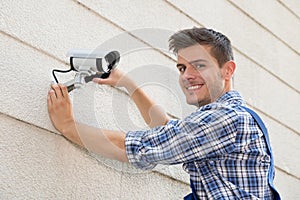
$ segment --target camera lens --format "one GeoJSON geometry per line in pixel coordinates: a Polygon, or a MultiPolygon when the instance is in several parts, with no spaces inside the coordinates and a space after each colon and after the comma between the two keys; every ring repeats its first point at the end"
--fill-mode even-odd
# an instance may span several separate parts
{"type": "Polygon", "coordinates": [[[96,58],[96,66],[98,71],[102,73],[106,73],[110,71],[111,70],[116,67],[116,66],[119,62],[120,58],[120,56],[119,52],[115,51],[111,51],[113,52],[110,52],[104,56],[104,60],[103,58],[96,58]]]}

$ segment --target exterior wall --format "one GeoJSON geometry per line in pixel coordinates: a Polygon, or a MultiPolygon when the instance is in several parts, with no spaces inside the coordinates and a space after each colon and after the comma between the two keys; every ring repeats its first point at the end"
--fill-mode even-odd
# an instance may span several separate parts
{"type": "MultiPolygon", "coordinates": [[[[47,112],[46,97],[52,77],[51,70],[55,68],[68,69],[68,63],[65,53],[70,48],[88,48],[93,49],[111,39],[132,30],[148,28],[175,31],[186,27],[201,26],[210,27],[220,31],[231,39],[238,68],[235,77],[235,88],[241,92],[248,104],[258,112],[267,124],[275,156],[276,170],[275,183],[284,199],[298,199],[300,195],[300,155],[300,80],[300,39],[300,9],[299,2],[290,0],[267,0],[263,1],[221,0],[202,1],[196,0],[184,1],[174,0],[168,1],[160,0],[144,1],[132,0],[114,1],[80,0],[25,1],[3,0],[0,7],[1,80],[0,111],[0,152],[0,199],[141,199],[180,199],[189,192],[188,177],[180,166],[168,167],[160,166],[152,172],[142,172],[134,169],[129,165],[105,159],[75,146],[59,135],[51,125],[47,112]]],[[[106,128],[116,129],[145,128],[134,105],[122,91],[105,86],[96,86],[89,83],[84,91],[77,91],[71,94],[76,106],[76,116],[78,120],[106,128]],[[131,116],[132,128],[126,121],[127,116],[131,116]],[[126,110],[124,115],[117,111],[122,109],[126,104],[126,110]],[[94,102],[93,108],[85,102],[94,102]]],[[[120,68],[129,72],[133,72],[142,66],[153,65],[163,65],[172,70],[175,64],[174,58],[159,50],[150,48],[146,51],[138,51],[132,52],[121,58],[120,68]]],[[[170,101],[170,96],[164,94],[165,89],[154,85],[145,85],[145,89],[172,115],[179,117],[191,111],[191,107],[181,105],[182,97],[175,94],[175,103],[170,101]]],[[[133,31],[124,42],[129,44],[136,43],[145,47],[154,43],[147,36],[133,31]]],[[[148,78],[164,78],[152,72],[148,78]]],[[[170,88],[174,80],[170,79],[167,84],[170,88]]],[[[72,76],[68,75],[65,79],[69,80],[72,76]]]]}

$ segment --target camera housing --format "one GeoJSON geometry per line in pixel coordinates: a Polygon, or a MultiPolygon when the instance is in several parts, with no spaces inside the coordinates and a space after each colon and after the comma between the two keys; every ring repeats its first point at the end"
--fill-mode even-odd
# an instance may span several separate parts
{"type": "Polygon", "coordinates": [[[53,70],[52,72],[53,76],[57,83],[58,83],[57,79],[54,72],[60,72],[64,73],[72,71],[76,71],[74,79],[63,84],[67,86],[69,92],[76,88],[80,88],[84,84],[93,80],[93,78],[106,78],[110,76],[110,71],[114,69],[118,64],[120,60],[120,53],[117,51],[94,51],[83,49],[72,49],[67,52],[67,55],[70,59],[70,64],[71,68],[65,71],[59,70],[53,70]]]}
{"type": "Polygon", "coordinates": [[[72,69],[76,71],[80,71],[80,70],[88,68],[98,73],[107,73],[111,70],[115,68],[119,62],[120,58],[120,55],[118,51],[111,51],[107,52],[103,51],[95,51],[91,52],[90,50],[76,49],[72,49],[67,52],[67,57],[70,57],[70,64],[72,69]]]}

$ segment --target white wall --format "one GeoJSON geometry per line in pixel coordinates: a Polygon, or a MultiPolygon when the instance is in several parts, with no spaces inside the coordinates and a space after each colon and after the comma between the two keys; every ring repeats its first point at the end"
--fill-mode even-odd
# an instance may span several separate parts
{"type": "MultiPolygon", "coordinates": [[[[276,177],[275,182],[284,199],[296,199],[300,197],[300,158],[299,154],[300,150],[300,69],[300,3],[295,0],[268,0],[262,1],[222,0],[201,1],[197,0],[185,1],[174,0],[170,1],[158,0],[147,1],[129,0],[125,1],[71,0],[33,1],[3,0],[0,6],[0,38],[1,50],[0,68],[1,72],[0,119],[1,140],[0,151],[0,199],[138,199],[142,196],[146,199],[180,199],[189,192],[188,177],[179,166],[171,167],[160,166],[153,172],[143,172],[134,170],[131,166],[99,157],[77,147],[67,141],[56,132],[49,121],[46,105],[46,97],[52,77],[51,70],[55,68],[68,69],[68,61],[64,53],[71,48],[96,48],[115,38],[126,35],[126,41],[114,45],[135,51],[124,53],[119,67],[128,72],[137,72],[140,66],[155,65],[165,66],[171,73],[176,62],[168,53],[154,49],[145,49],[149,44],[156,45],[146,33],[150,30],[173,32],[183,28],[198,26],[210,27],[222,32],[230,38],[233,44],[235,56],[238,66],[235,78],[235,88],[241,92],[249,105],[259,112],[269,128],[271,141],[275,155],[276,169],[276,177]],[[126,30],[134,34],[125,35],[126,30]],[[138,29],[143,31],[132,31],[138,29]]],[[[129,115],[134,127],[145,127],[134,105],[122,91],[107,87],[99,87],[89,83],[86,88],[71,95],[76,103],[75,113],[79,120],[103,127],[115,129],[130,129],[125,118],[129,115]],[[117,120],[116,115],[120,115],[121,121],[117,120]],[[85,102],[93,103],[86,106],[85,102]]],[[[168,77],[165,87],[149,84],[144,88],[174,116],[180,117],[190,111],[191,107],[181,105],[182,97],[168,91],[166,86],[173,87],[174,77],[168,77]]],[[[138,81],[161,78],[150,72],[148,77],[140,77],[138,81]]]]}

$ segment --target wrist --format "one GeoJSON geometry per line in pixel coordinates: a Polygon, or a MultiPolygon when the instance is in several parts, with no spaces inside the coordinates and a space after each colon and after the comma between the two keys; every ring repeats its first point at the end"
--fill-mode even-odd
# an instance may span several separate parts
{"type": "Polygon", "coordinates": [[[69,122],[65,122],[64,125],[64,126],[61,131],[62,134],[66,136],[72,132],[74,131],[75,127],[75,122],[70,120],[69,122]]]}
{"type": "Polygon", "coordinates": [[[83,146],[82,142],[79,136],[79,133],[76,127],[76,122],[72,120],[68,123],[66,123],[65,127],[61,132],[63,135],[74,143],[79,144],[77,145],[83,146]]]}
{"type": "Polygon", "coordinates": [[[131,96],[132,96],[138,88],[138,87],[135,82],[131,79],[127,77],[126,80],[123,81],[125,82],[124,86],[127,91],[130,97],[131,96]]]}

